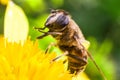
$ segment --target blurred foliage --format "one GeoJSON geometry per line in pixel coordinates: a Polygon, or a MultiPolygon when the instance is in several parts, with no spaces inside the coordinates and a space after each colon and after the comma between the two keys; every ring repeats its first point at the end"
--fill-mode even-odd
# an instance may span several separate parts
{"type": "MultiPolygon", "coordinates": [[[[88,39],[91,43],[90,51],[91,53],[94,57],[97,63],[101,68],[104,72],[108,79],[109,80],[119,80],[120,78],[120,68],[119,70],[120,62],[119,64],[120,56],[120,36],[119,38],[120,32],[120,4],[119,6],[120,0],[73,0],[75,1],[69,0],[13,0],[16,4],[22,7],[26,14],[28,18],[30,25],[29,35],[33,41],[34,40],[35,40],[37,36],[43,34],[33,29],[33,27],[44,27],[44,23],[50,11],[50,8],[57,9],[63,9],[69,12],[72,16],[72,17],[80,27],[82,29],[83,33],[88,39]],[[92,36],[94,38],[88,38],[88,37],[92,36]]],[[[87,74],[90,76],[91,80],[95,80],[96,78],[100,80],[102,80],[101,76],[95,67],[90,60],[86,70],[87,74]]],[[[43,47],[39,46],[43,49],[45,49],[50,43],[56,41],[50,36],[49,36],[39,40],[39,42],[42,46],[43,47]]],[[[0,4],[0,32],[2,35],[3,31],[3,22],[6,6],[0,4]]]]}
{"type": "MultiPolygon", "coordinates": [[[[105,39],[102,43],[98,43],[95,38],[91,37],[88,38],[88,39],[91,43],[92,44],[89,49],[89,50],[91,53],[91,54],[94,58],[96,62],[100,68],[103,72],[105,76],[106,76],[108,80],[116,80],[115,77],[115,65],[113,61],[113,58],[110,56],[113,45],[111,41],[107,39],[105,39]]],[[[90,79],[94,80],[98,80],[99,77],[99,80],[105,80],[100,76],[102,76],[93,63],[89,58],[89,62],[85,71],[87,72],[85,73],[89,73],[88,74],[91,78],[90,79]]]]}

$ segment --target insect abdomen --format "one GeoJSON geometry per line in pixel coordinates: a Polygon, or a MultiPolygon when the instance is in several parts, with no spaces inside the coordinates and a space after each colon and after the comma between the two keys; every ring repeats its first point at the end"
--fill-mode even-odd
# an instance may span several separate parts
{"type": "Polygon", "coordinates": [[[77,74],[85,69],[85,67],[87,63],[87,62],[82,60],[82,61],[77,59],[70,56],[68,56],[68,71],[69,69],[71,74],[72,73],[73,75],[73,73],[77,74]],[[75,60],[72,60],[73,59],[75,60]]]}
{"type": "Polygon", "coordinates": [[[87,56],[86,52],[84,52],[80,49],[78,48],[80,47],[74,46],[71,47],[67,46],[59,46],[61,50],[66,51],[68,51],[68,56],[67,54],[68,58],[68,70],[70,70],[70,73],[75,73],[76,74],[84,70],[87,63],[87,56]]]}

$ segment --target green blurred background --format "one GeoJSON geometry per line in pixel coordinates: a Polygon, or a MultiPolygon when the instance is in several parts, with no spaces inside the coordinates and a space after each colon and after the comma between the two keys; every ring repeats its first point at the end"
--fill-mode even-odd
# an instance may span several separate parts
{"type": "MultiPolygon", "coordinates": [[[[109,80],[120,80],[120,67],[119,69],[120,63],[120,19],[120,0],[12,0],[23,9],[28,18],[30,26],[29,35],[29,37],[30,35],[32,40],[35,40],[38,35],[40,35],[41,34],[33,29],[34,26],[39,27],[44,27],[44,23],[46,19],[50,12],[50,8],[57,9],[63,9],[69,12],[72,16],[72,17],[80,27],[81,28],[84,35],[85,35],[86,39],[90,41],[91,45],[89,49],[90,53],[92,54],[95,59],[97,63],[101,68],[105,74],[105,75],[108,79],[109,80]]],[[[85,71],[88,76],[91,80],[103,80],[103,79],[98,71],[90,59],[89,62],[87,66],[85,71]]],[[[3,27],[4,17],[6,6],[0,5],[0,34],[3,34],[3,27]]],[[[43,49],[45,49],[51,41],[55,41],[49,36],[39,41],[41,45],[40,47],[43,49]]]]}

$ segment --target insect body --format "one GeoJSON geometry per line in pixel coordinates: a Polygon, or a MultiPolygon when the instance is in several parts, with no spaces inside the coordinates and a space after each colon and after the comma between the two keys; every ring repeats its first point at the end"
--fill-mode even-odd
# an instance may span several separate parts
{"type": "Polygon", "coordinates": [[[52,35],[57,41],[57,44],[59,48],[63,51],[69,53],[67,54],[68,58],[68,68],[72,74],[73,73],[78,74],[80,72],[84,70],[87,63],[87,56],[89,56],[92,60],[100,72],[101,72],[99,68],[96,64],[92,57],[91,56],[87,51],[84,46],[83,43],[87,42],[88,43],[85,39],[79,27],[74,21],[68,13],[69,12],[67,12],[63,10],[51,10],[51,14],[48,17],[45,23],[45,27],[43,28],[35,28],[39,30],[38,31],[45,33],[37,38],[40,39],[48,35],[52,35]],[[46,29],[44,28],[48,28],[50,30],[47,32],[43,32],[42,30],[46,29]]]}
{"type": "MultiPolygon", "coordinates": [[[[48,18],[45,24],[45,28],[44,29],[47,27],[49,30],[49,31],[44,33],[43,35],[38,37],[39,39],[50,34],[51,35],[55,38],[56,38],[58,47],[63,51],[65,52],[66,51],[68,52],[67,57],[68,55],[68,69],[69,69],[71,73],[73,73],[77,74],[77,73],[82,71],[85,67],[87,63],[87,52],[82,44],[82,42],[86,41],[81,31],[78,26],[74,21],[75,20],[72,20],[70,15],[66,12],[63,10],[52,10],[51,13],[48,18]]],[[[40,27],[38,30],[41,31],[40,27]]]]}

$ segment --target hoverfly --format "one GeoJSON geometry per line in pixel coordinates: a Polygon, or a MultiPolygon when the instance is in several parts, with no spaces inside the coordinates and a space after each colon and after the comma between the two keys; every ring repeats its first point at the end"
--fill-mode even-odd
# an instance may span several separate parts
{"type": "Polygon", "coordinates": [[[34,28],[43,33],[44,33],[44,34],[36,38],[40,39],[48,35],[52,35],[57,41],[57,45],[60,49],[61,50],[68,53],[65,55],[68,56],[68,71],[69,69],[71,74],[75,73],[76,75],[80,72],[84,70],[87,63],[87,60],[88,56],[90,57],[93,62],[104,78],[105,80],[105,78],[102,72],[92,57],[89,53],[85,48],[83,44],[85,42],[87,42],[84,37],[79,27],[71,17],[68,12],[67,12],[63,10],[60,9],[56,10],[51,10],[51,12],[47,19],[45,23],[45,27],[43,28],[34,28]],[[46,28],[47,28],[50,30],[47,32],[42,31],[46,28]]]}

